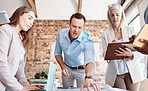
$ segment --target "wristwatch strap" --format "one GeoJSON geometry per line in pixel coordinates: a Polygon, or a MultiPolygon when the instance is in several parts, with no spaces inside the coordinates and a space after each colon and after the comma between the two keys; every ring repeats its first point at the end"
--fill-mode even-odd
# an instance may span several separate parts
{"type": "Polygon", "coordinates": [[[87,78],[92,79],[94,78],[90,75],[86,76],[85,75],[85,80],[87,78]]]}

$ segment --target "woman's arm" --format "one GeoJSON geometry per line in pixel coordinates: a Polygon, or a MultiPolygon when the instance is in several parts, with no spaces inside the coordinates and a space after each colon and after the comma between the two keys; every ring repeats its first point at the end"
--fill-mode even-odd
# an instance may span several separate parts
{"type": "Polygon", "coordinates": [[[9,49],[11,38],[10,34],[11,35],[10,31],[3,29],[5,28],[0,27],[0,81],[8,88],[12,91],[20,91],[23,87],[17,80],[13,75],[10,68],[11,68],[9,63],[8,62],[9,59],[7,57],[9,49]]]}
{"type": "MultiPolygon", "coordinates": [[[[24,72],[25,62],[26,64],[26,57],[25,59],[21,64],[20,64],[17,72],[15,77],[16,77],[20,84],[24,86],[29,85],[30,85],[28,82],[24,72]]],[[[25,57],[27,56],[23,56],[25,57]]]]}

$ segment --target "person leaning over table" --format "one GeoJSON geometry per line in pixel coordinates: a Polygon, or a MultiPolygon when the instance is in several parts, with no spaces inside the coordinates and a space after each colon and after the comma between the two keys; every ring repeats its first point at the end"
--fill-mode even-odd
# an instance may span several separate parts
{"type": "Polygon", "coordinates": [[[26,58],[25,60],[26,55],[24,47],[27,42],[28,37],[23,35],[21,35],[21,30],[25,32],[27,35],[28,29],[30,29],[32,27],[35,16],[33,11],[32,9],[25,6],[21,6],[15,11],[9,19],[10,19],[10,23],[8,24],[4,24],[0,26],[0,91],[7,91],[8,89],[11,91],[27,91],[36,89],[40,89],[40,86],[38,85],[33,86],[29,85],[25,76],[24,71],[25,64],[26,58]]]}
{"type": "Polygon", "coordinates": [[[55,57],[60,66],[62,70],[62,78],[63,86],[66,87],[74,86],[74,82],[75,78],[77,82],[77,87],[81,87],[82,85],[81,91],[84,87],[88,87],[92,86],[95,88],[97,88],[97,86],[93,81],[92,77],[95,64],[94,59],[94,43],[90,37],[89,38],[89,34],[83,31],[85,24],[86,20],[84,16],[80,13],[76,13],[72,15],[69,22],[69,27],[71,28],[61,29],[57,35],[56,40],[55,53],[54,51],[55,57]],[[64,54],[64,58],[63,60],[62,54],[62,50],[64,54]]]}
{"type": "MultiPolygon", "coordinates": [[[[131,50],[126,48],[125,50],[121,48],[119,48],[115,51],[119,53],[113,53],[117,56],[122,56],[126,57],[124,59],[112,60],[108,60],[107,71],[106,70],[105,82],[111,86],[116,88],[127,89],[125,90],[135,91],[139,91],[140,83],[144,78],[142,74],[142,72],[140,68],[140,64],[138,62],[140,59],[140,53],[136,52],[131,52],[131,50]],[[122,51],[119,51],[120,50],[122,51]]],[[[110,25],[110,29],[105,31],[101,34],[102,40],[103,56],[105,56],[107,48],[108,43],[115,42],[128,42],[130,37],[134,34],[134,30],[126,25],[125,24],[125,18],[123,10],[121,6],[122,5],[116,4],[112,4],[108,6],[108,13],[107,11],[109,23],[110,25]]]]}

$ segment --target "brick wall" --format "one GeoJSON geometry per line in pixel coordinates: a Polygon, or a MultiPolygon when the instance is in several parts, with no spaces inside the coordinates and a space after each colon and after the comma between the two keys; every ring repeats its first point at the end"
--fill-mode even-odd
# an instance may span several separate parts
{"type": "MultiPolygon", "coordinates": [[[[55,61],[53,53],[54,49],[54,45],[56,40],[56,36],[60,29],[69,27],[68,22],[67,20],[35,20],[34,25],[31,30],[31,36],[30,34],[31,41],[30,39],[29,47],[27,51],[28,57],[27,55],[27,60],[25,68],[25,71],[27,79],[34,78],[35,73],[44,71],[48,74],[49,62],[52,61],[56,64],[57,67],[56,72],[56,78],[59,78],[61,83],[61,70],[57,62],[55,61]]],[[[104,80],[106,68],[106,63],[103,59],[102,54],[101,40],[101,36],[100,33],[105,30],[108,29],[109,26],[107,21],[103,20],[88,20],[85,25],[84,31],[88,33],[94,42],[95,44],[96,57],[95,60],[96,64],[96,68],[94,72],[94,80],[100,83],[104,83],[104,80]]]]}

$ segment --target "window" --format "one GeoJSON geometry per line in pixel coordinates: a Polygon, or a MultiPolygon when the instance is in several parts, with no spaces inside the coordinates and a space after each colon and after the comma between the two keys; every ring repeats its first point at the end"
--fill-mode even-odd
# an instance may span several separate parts
{"type": "MultiPolygon", "coordinates": [[[[129,26],[134,28],[135,33],[138,34],[141,29],[140,22],[140,16],[138,8],[138,6],[136,5],[131,7],[127,10],[126,15],[127,22],[129,26]]],[[[145,78],[146,76],[146,67],[145,62],[146,60],[145,55],[141,54],[141,56],[139,57],[141,57],[139,61],[138,61],[140,64],[141,70],[142,68],[142,72],[144,76],[145,78]]]]}
{"type": "Polygon", "coordinates": [[[138,34],[141,28],[140,25],[140,17],[138,13],[138,17],[137,15],[130,23],[127,24],[131,27],[133,27],[136,33],[137,34],[138,34]]]}

